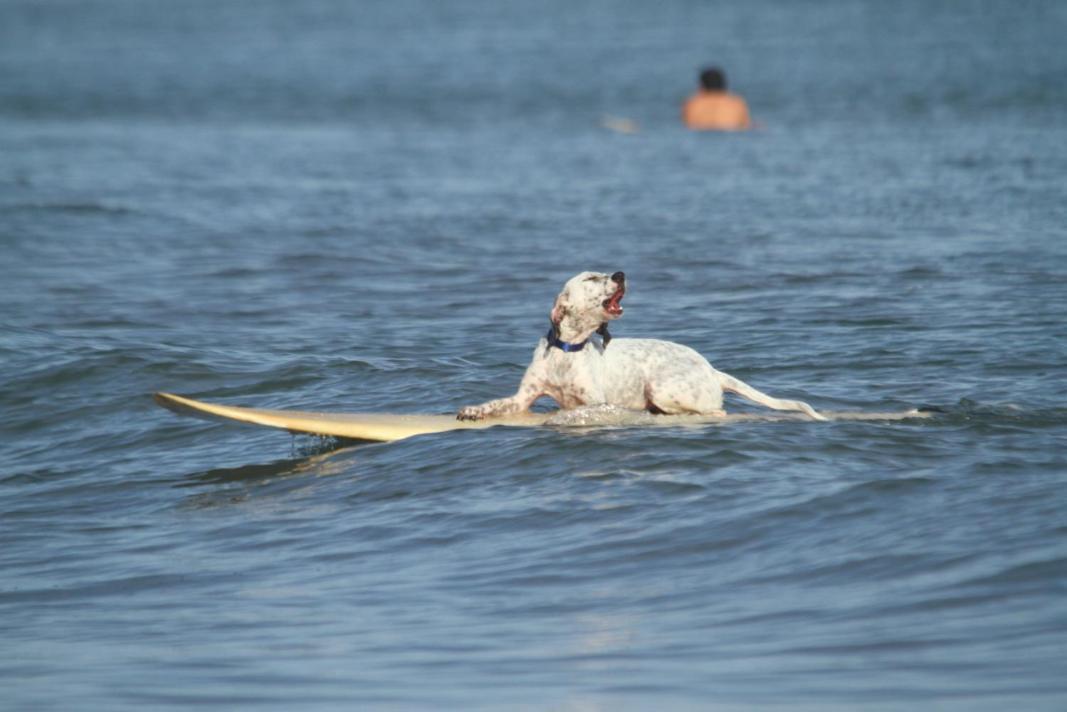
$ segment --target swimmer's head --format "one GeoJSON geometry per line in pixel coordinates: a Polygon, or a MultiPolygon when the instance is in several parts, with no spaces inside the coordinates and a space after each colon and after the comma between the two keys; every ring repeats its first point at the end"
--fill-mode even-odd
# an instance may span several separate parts
{"type": "Polygon", "coordinates": [[[725,91],[727,87],[726,78],[724,72],[720,69],[716,67],[709,67],[702,70],[700,74],[700,84],[705,91],[725,91]]]}

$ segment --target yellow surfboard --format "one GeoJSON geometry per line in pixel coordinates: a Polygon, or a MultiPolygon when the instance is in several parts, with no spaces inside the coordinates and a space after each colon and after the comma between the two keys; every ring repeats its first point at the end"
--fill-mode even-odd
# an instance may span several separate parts
{"type": "Polygon", "coordinates": [[[454,415],[394,414],[372,413],[331,413],[289,410],[271,410],[209,403],[159,391],[154,397],[158,404],[178,414],[204,418],[232,421],[287,430],[291,432],[375,441],[394,441],[417,435],[464,429],[483,429],[495,426],[535,426],[543,424],[551,414],[530,413],[481,421],[458,421],[454,415]]]}
{"type": "MultiPolygon", "coordinates": [[[[808,421],[803,414],[781,412],[741,413],[718,416],[655,416],[636,413],[625,419],[601,419],[582,416],[568,419],[569,412],[527,413],[475,421],[460,421],[453,415],[394,414],[372,413],[338,413],[261,409],[204,402],[160,391],[153,396],[158,404],[178,414],[283,429],[291,432],[372,441],[394,441],[418,435],[458,430],[484,429],[497,426],[534,427],[548,424],[563,427],[629,426],[647,425],[668,426],[703,425],[759,421],[808,421]]],[[[829,420],[897,420],[928,417],[930,413],[911,410],[898,412],[874,413],[823,413],[829,420]]]]}

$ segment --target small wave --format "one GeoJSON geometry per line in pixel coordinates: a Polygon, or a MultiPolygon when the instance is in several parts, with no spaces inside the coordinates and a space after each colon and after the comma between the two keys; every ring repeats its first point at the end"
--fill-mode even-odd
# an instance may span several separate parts
{"type": "Polygon", "coordinates": [[[334,438],[312,436],[310,440],[298,445],[294,438],[293,451],[295,457],[278,460],[271,463],[243,465],[235,467],[215,468],[183,476],[174,481],[174,486],[180,488],[222,484],[264,482],[280,478],[305,475],[330,475],[342,471],[330,464],[329,459],[340,451],[346,449],[347,442],[334,438]]]}
{"type": "Polygon", "coordinates": [[[923,264],[921,265],[916,265],[903,269],[897,271],[897,276],[904,279],[909,279],[924,280],[930,277],[940,277],[944,275],[944,270],[939,267],[934,265],[923,264]]]}
{"type": "Polygon", "coordinates": [[[655,416],[643,411],[637,411],[612,405],[594,405],[559,411],[545,422],[549,425],[571,427],[597,427],[616,426],[620,427],[655,424],[655,416]]]}
{"type": "Polygon", "coordinates": [[[975,423],[992,425],[1007,424],[1018,427],[1062,426],[1067,422],[1067,408],[1059,407],[1029,409],[1013,403],[984,403],[964,398],[954,405],[946,405],[926,404],[919,407],[919,411],[936,416],[933,422],[950,424],[975,423]]]}
{"type": "Polygon", "coordinates": [[[845,516],[863,516],[885,506],[886,495],[900,496],[924,489],[936,482],[927,477],[901,477],[903,478],[881,479],[853,484],[837,491],[816,496],[766,512],[767,516],[776,519],[805,519],[822,516],[840,517],[845,516]]]}
{"type": "Polygon", "coordinates": [[[43,203],[18,203],[1,207],[0,211],[8,213],[33,212],[33,213],[46,212],[79,215],[104,215],[113,216],[134,214],[138,211],[125,207],[96,202],[71,202],[43,203]]]}
{"type": "Polygon", "coordinates": [[[1067,557],[1059,557],[1016,564],[1002,569],[996,572],[966,581],[963,585],[980,586],[995,586],[1039,583],[1044,584],[1059,579],[1067,568],[1067,557]]]}

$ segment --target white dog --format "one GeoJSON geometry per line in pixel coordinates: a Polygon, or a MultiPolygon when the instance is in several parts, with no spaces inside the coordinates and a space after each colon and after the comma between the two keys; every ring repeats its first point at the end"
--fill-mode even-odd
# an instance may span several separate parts
{"type": "Polygon", "coordinates": [[[456,417],[464,421],[526,411],[541,395],[552,398],[564,409],[604,404],[661,414],[723,415],[723,390],[733,392],[768,408],[799,411],[818,421],[826,419],[804,402],[772,398],[741,381],[713,368],[703,356],[687,346],[655,339],[612,339],[606,330],[607,322],[618,318],[624,313],[620,303],[625,292],[625,276],[621,271],[610,275],[585,271],[568,281],[557,298],[550,315],[551,329],[539,342],[516,395],[461,409],[456,417]],[[595,332],[601,339],[592,338],[595,332]]]}

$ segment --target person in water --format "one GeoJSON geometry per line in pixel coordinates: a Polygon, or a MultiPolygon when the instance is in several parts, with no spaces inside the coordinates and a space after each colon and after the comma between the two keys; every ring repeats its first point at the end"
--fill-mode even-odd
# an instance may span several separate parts
{"type": "Polygon", "coordinates": [[[700,73],[700,89],[687,99],[682,110],[682,120],[688,128],[696,130],[745,130],[753,127],[747,104],[743,98],[728,91],[725,73],[717,67],[708,67],[700,73]]]}

